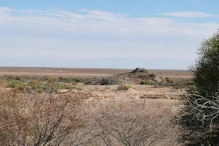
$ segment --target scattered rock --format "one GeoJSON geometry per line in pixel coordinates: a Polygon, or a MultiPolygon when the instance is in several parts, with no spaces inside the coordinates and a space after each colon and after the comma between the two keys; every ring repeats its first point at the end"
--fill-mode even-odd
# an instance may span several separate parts
{"type": "Polygon", "coordinates": [[[156,82],[161,82],[163,80],[161,79],[156,76],[156,77],[152,79],[156,82]]]}
{"type": "Polygon", "coordinates": [[[157,77],[156,76],[155,74],[149,74],[149,77],[153,79],[157,77]]]}

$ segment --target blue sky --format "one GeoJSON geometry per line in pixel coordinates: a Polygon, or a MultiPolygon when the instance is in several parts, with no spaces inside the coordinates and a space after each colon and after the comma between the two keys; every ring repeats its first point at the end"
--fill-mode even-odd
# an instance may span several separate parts
{"type": "Polygon", "coordinates": [[[0,0],[0,66],[27,66],[89,68],[131,68],[142,67],[150,69],[186,69],[193,64],[197,56],[196,52],[202,40],[209,38],[215,32],[219,29],[219,9],[217,8],[219,1],[215,0],[123,0],[18,0],[0,0]]]}

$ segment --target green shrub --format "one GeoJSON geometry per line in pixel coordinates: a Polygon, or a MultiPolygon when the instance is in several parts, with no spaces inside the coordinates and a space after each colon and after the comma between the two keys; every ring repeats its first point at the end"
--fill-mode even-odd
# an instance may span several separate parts
{"type": "Polygon", "coordinates": [[[21,82],[16,80],[11,80],[13,81],[8,81],[7,86],[8,84],[8,87],[12,88],[16,88],[20,86],[25,85],[21,82]]]}
{"type": "Polygon", "coordinates": [[[199,57],[195,65],[190,69],[193,73],[194,77],[193,81],[194,81],[195,88],[191,88],[187,90],[188,94],[184,96],[184,104],[183,108],[180,112],[177,117],[177,122],[180,126],[182,134],[178,141],[185,145],[189,145],[194,146],[198,145],[209,146],[219,146],[219,113],[218,115],[219,107],[219,96],[218,92],[219,76],[219,34],[217,33],[207,40],[203,41],[199,50],[199,57]]]}
{"type": "Polygon", "coordinates": [[[149,81],[141,81],[140,84],[143,85],[153,85],[153,83],[149,81]]]}

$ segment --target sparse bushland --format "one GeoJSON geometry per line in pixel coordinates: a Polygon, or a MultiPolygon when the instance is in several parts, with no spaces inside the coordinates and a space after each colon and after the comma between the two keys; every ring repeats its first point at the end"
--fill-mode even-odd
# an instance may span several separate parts
{"type": "Polygon", "coordinates": [[[195,65],[191,69],[194,75],[194,79],[193,80],[195,87],[188,90],[188,94],[184,96],[184,101],[183,99],[184,106],[181,111],[177,116],[176,121],[180,126],[182,133],[179,139],[180,142],[185,145],[194,145],[218,146],[219,144],[219,97],[218,93],[219,85],[218,87],[219,81],[219,34],[217,33],[207,40],[203,41],[199,50],[199,57],[195,65]]]}
{"type": "MultiPolygon", "coordinates": [[[[133,87],[128,86],[119,79],[114,77],[94,78],[53,77],[47,76],[40,77],[10,76],[4,76],[0,87],[0,145],[13,145],[17,146],[24,145],[34,145],[38,146],[45,145],[53,145],[68,146],[72,145],[89,146],[105,146],[115,145],[134,146],[157,145],[176,145],[176,140],[178,133],[178,128],[170,121],[175,113],[169,106],[162,103],[158,104],[159,100],[153,101],[153,104],[147,104],[147,98],[141,100],[142,104],[135,100],[122,102],[112,101],[108,102],[103,100],[96,99],[88,100],[92,96],[96,98],[89,90],[68,92],[69,93],[56,94],[61,89],[69,89],[83,87],[87,85],[121,85],[112,90],[119,94],[124,93],[123,91],[133,87]],[[11,82],[16,84],[12,86],[11,82]],[[122,93],[117,91],[122,90],[122,93]]],[[[133,77],[137,76],[142,81],[147,81],[147,79],[157,79],[154,74],[145,77],[146,70],[137,70],[131,73],[133,77]],[[135,72],[140,72],[140,74],[135,75],[135,72]]],[[[103,88],[109,88],[112,86],[100,87],[103,88]]],[[[154,83],[156,80],[150,80],[154,83]]],[[[138,85],[140,82],[136,82],[138,85]]]]}
{"type": "MultiPolygon", "coordinates": [[[[157,145],[175,145],[178,128],[171,123],[172,116],[176,113],[170,107],[163,102],[154,102],[145,100],[145,102],[112,102],[103,102],[97,100],[93,102],[87,102],[85,97],[87,93],[69,93],[62,95],[50,93],[43,93],[41,94],[29,92],[20,92],[20,90],[10,90],[6,88],[7,84],[3,80],[0,85],[0,145],[29,146],[53,145],[68,146],[74,145],[87,146],[104,146],[115,145],[134,146],[157,145]]],[[[29,84],[40,84],[38,80],[34,80],[29,84]]]]}
{"type": "Polygon", "coordinates": [[[55,92],[57,93],[58,90],[63,89],[70,89],[70,90],[75,87],[73,86],[81,83],[85,85],[119,85],[123,83],[129,84],[133,84],[150,85],[157,87],[163,87],[165,86],[177,88],[187,88],[185,87],[194,85],[194,83],[191,79],[181,78],[172,78],[159,76],[159,77],[154,74],[149,74],[147,70],[143,69],[139,69],[137,68],[131,72],[122,74],[115,75],[110,77],[73,77],[69,76],[65,77],[64,76],[60,77],[52,76],[54,77],[48,76],[11,76],[13,75],[7,76],[1,76],[0,78],[4,78],[8,83],[8,87],[13,88],[14,88],[25,85],[31,86],[34,91],[40,93],[48,91],[55,92]],[[35,80],[35,83],[32,81],[35,80]],[[66,86],[69,85],[68,87],[66,86]]]}

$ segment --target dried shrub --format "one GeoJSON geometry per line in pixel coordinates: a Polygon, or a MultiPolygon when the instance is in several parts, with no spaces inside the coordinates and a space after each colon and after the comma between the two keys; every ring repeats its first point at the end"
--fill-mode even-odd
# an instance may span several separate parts
{"type": "Polygon", "coordinates": [[[111,145],[135,146],[156,145],[172,145],[176,144],[176,138],[178,131],[176,127],[172,124],[170,115],[173,115],[172,111],[164,108],[161,109],[159,105],[153,105],[153,107],[149,107],[144,103],[130,102],[126,103],[116,103],[106,103],[101,106],[100,107],[95,119],[97,126],[96,136],[99,136],[99,144],[108,146],[111,145]]]}
{"type": "Polygon", "coordinates": [[[85,121],[82,117],[82,112],[80,100],[69,95],[57,96],[50,94],[25,94],[14,92],[10,92],[3,88],[0,88],[0,138],[0,145],[13,145],[15,146],[32,145],[77,145],[73,142],[77,141],[72,137],[81,127],[82,129],[85,125],[85,121]]]}
{"type": "Polygon", "coordinates": [[[218,96],[213,98],[214,99],[209,99],[197,94],[190,94],[184,97],[184,107],[180,112],[178,118],[177,116],[177,121],[181,128],[182,134],[179,138],[179,142],[183,143],[185,145],[212,145],[214,146],[219,145],[218,134],[219,136],[219,117],[218,113],[219,109],[219,98],[218,96]]]}

